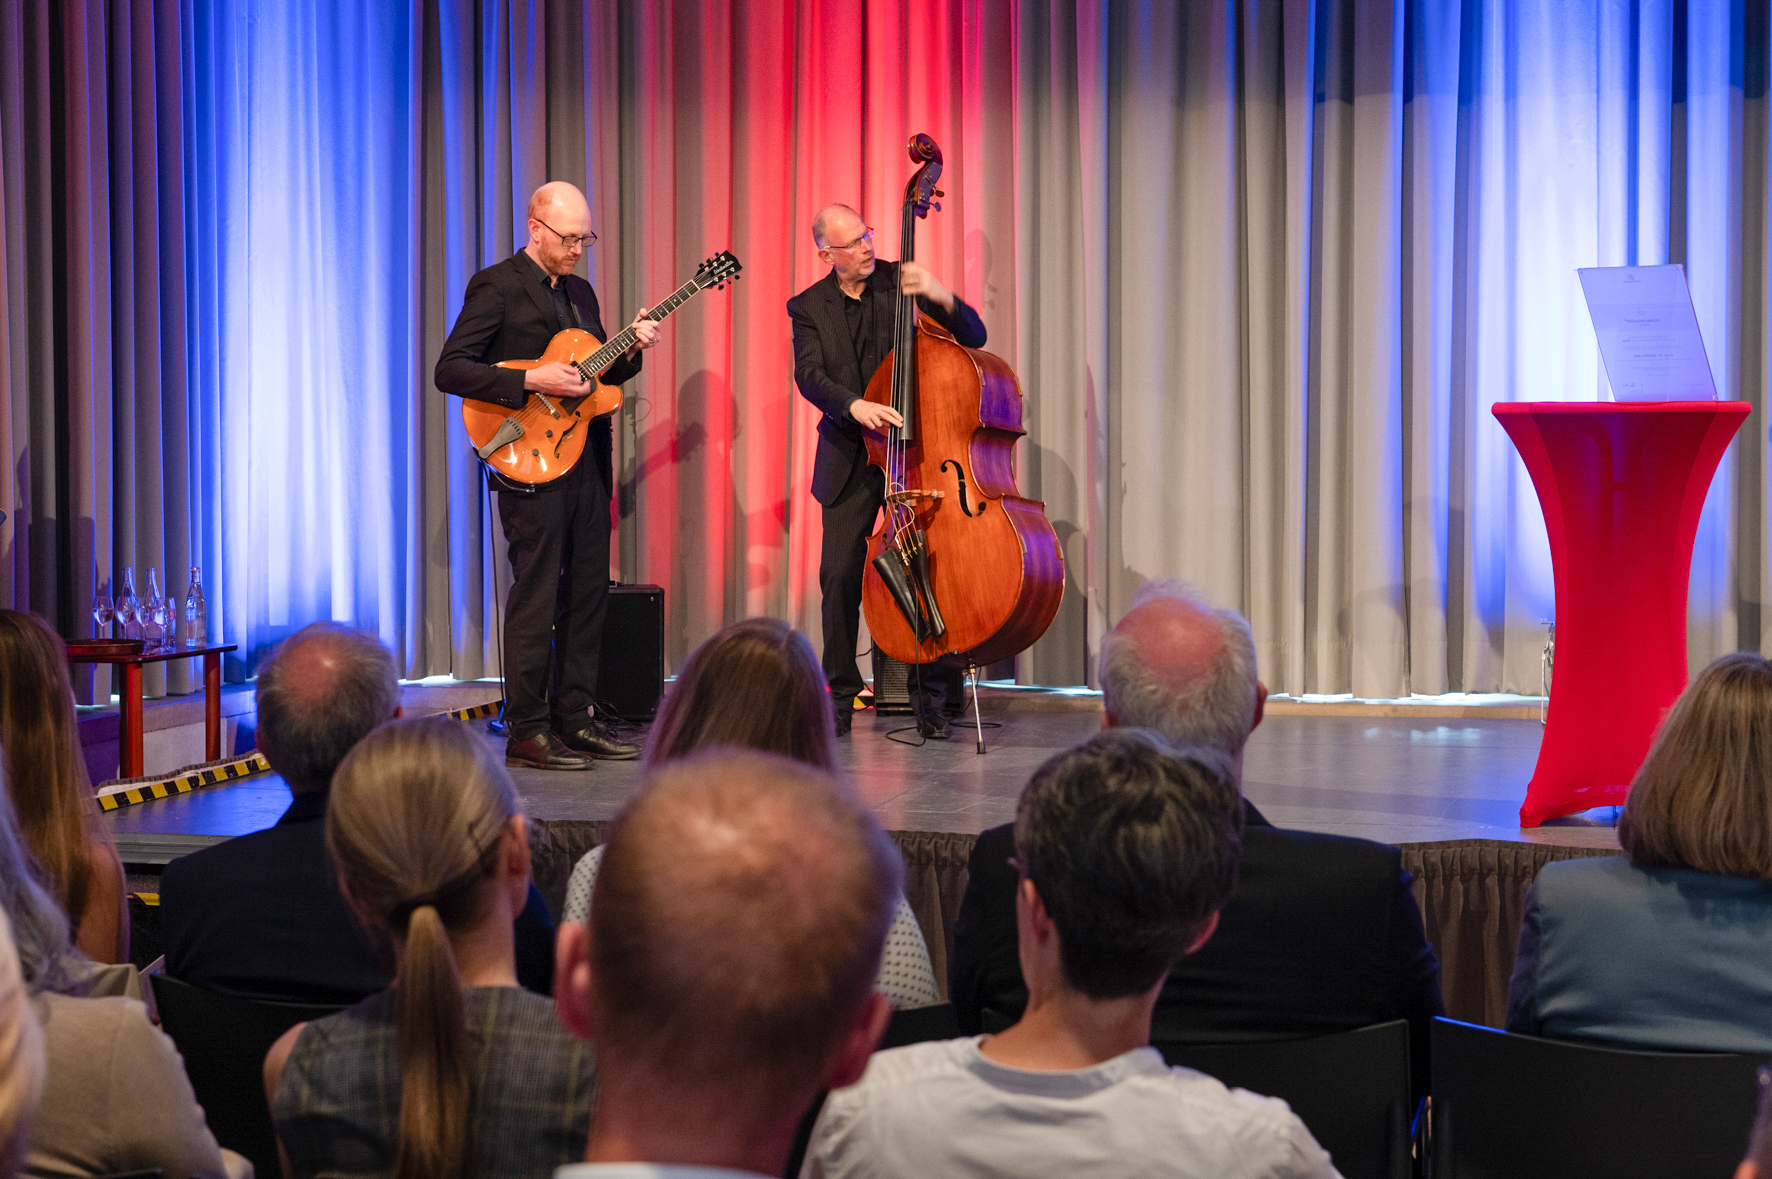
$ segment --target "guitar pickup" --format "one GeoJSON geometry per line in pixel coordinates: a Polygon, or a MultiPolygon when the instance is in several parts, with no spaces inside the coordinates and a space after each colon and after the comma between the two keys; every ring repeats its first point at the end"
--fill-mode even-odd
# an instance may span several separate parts
{"type": "Polygon", "coordinates": [[[525,433],[523,425],[513,416],[508,416],[502,422],[488,442],[475,450],[482,462],[490,461],[492,455],[501,448],[521,439],[525,433]]]}

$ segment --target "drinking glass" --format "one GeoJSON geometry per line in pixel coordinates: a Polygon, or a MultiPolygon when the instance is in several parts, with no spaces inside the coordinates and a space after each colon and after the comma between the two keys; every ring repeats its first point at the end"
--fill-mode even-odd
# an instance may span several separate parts
{"type": "Polygon", "coordinates": [[[92,611],[96,626],[94,637],[99,640],[111,638],[111,626],[114,615],[113,603],[108,595],[101,593],[95,597],[92,611]]]}

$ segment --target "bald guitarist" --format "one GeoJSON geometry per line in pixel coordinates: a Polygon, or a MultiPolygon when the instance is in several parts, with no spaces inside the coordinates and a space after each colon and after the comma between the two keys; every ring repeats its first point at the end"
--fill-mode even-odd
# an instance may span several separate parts
{"type": "MultiPolygon", "coordinates": [[[[590,424],[589,457],[549,484],[498,486],[498,507],[515,580],[505,606],[504,642],[506,765],[555,770],[590,770],[596,760],[637,757],[638,748],[619,739],[594,712],[608,584],[612,474],[611,422],[603,416],[590,424]]],[[[574,272],[586,247],[595,240],[587,201],[576,186],[554,181],[538,188],[528,203],[528,244],[511,258],[474,274],[433,376],[442,392],[517,409],[534,392],[564,399],[591,392],[573,366],[556,363],[525,370],[494,368],[501,361],[541,356],[556,332],[577,327],[606,340],[595,290],[574,272]]],[[[619,385],[640,373],[642,351],[657,343],[659,328],[642,311],[635,319],[636,345],[600,377],[604,384],[619,385]]]]}

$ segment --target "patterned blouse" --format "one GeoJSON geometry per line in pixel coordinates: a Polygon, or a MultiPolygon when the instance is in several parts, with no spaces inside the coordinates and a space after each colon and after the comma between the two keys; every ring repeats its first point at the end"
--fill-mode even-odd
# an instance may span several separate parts
{"type": "MultiPolygon", "coordinates": [[[[875,986],[876,991],[887,996],[893,1008],[904,1009],[934,1005],[942,1002],[926,943],[914,913],[902,893],[897,900],[875,986]]],[[[591,895],[604,847],[598,845],[581,857],[570,876],[562,920],[583,922],[588,914],[591,895]]]]}
{"type": "MultiPolygon", "coordinates": [[[[482,1179],[548,1179],[556,1167],[582,1159],[588,1133],[594,1069],[590,1051],[559,1024],[552,1001],[514,987],[474,987],[463,991],[473,1073],[467,1173],[482,1179]]],[[[273,1120],[296,1177],[388,1176],[394,1170],[401,1092],[393,990],[378,993],[344,1011],[309,1023],[297,1040],[280,1079],[272,1107],[273,1120]]]]}

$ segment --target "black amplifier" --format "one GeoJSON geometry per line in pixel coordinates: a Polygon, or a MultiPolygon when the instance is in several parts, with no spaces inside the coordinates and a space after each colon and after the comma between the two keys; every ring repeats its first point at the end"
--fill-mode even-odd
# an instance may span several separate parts
{"type": "Polygon", "coordinates": [[[649,721],[656,716],[664,685],[664,627],[662,587],[641,583],[637,585],[613,585],[609,587],[597,693],[600,703],[606,703],[617,716],[630,721],[649,721]]]}

